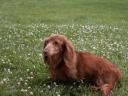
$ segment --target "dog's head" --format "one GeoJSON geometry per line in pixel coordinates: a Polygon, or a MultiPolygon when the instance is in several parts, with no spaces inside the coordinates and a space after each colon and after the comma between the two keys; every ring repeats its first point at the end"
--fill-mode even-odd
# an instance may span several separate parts
{"type": "Polygon", "coordinates": [[[57,61],[64,59],[62,60],[64,61],[68,61],[72,59],[70,58],[73,58],[75,53],[74,48],[72,45],[72,44],[64,35],[56,34],[52,34],[52,35],[44,39],[44,43],[43,52],[44,60],[47,64],[50,58],[50,62],[57,61]],[[52,61],[51,60],[52,57],[52,61]]]}
{"type": "Polygon", "coordinates": [[[55,35],[51,35],[50,37],[44,39],[44,43],[43,54],[47,56],[52,56],[63,53],[65,44],[66,42],[65,43],[66,40],[64,36],[63,35],[53,34],[55,35]]]}

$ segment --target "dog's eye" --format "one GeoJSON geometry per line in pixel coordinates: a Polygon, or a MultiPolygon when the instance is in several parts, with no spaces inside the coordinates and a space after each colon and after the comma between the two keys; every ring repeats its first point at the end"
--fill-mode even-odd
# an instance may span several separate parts
{"type": "Polygon", "coordinates": [[[55,42],[52,43],[55,45],[57,45],[59,43],[55,41],[55,42]]]}
{"type": "Polygon", "coordinates": [[[51,40],[46,40],[46,44],[48,44],[50,41],[51,40]]]}

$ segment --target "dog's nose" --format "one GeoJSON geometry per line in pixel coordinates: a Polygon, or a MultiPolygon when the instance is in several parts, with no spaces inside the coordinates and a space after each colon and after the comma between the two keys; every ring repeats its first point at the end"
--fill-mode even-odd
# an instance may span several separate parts
{"type": "Polygon", "coordinates": [[[43,52],[46,56],[48,52],[48,50],[46,49],[44,49],[43,52]]]}

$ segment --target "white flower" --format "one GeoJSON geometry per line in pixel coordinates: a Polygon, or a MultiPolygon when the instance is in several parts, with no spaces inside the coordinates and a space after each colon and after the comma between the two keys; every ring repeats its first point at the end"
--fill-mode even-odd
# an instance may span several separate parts
{"type": "Polygon", "coordinates": [[[31,79],[31,77],[27,77],[27,79],[31,79]]]}
{"type": "Polygon", "coordinates": [[[35,70],[35,65],[33,67],[35,70]]]}
{"type": "Polygon", "coordinates": [[[27,92],[29,90],[25,89],[21,89],[21,92],[27,92]]]}
{"type": "Polygon", "coordinates": [[[25,81],[28,82],[27,78],[25,81]]]}
{"type": "Polygon", "coordinates": [[[23,81],[23,79],[24,78],[20,77],[20,81],[23,81]]]}
{"type": "Polygon", "coordinates": [[[3,62],[4,62],[4,59],[0,60],[3,62]]]}
{"type": "Polygon", "coordinates": [[[27,85],[27,82],[23,83],[26,85],[27,85]]]}
{"type": "Polygon", "coordinates": [[[57,94],[57,96],[60,96],[60,94],[57,94]]]}
{"type": "Polygon", "coordinates": [[[42,57],[42,54],[40,52],[39,56],[42,57]]]}
{"type": "Polygon", "coordinates": [[[30,72],[30,75],[33,75],[33,72],[30,72]]]}
{"type": "Polygon", "coordinates": [[[96,49],[96,47],[93,47],[93,49],[96,49]]]}
{"type": "Polygon", "coordinates": [[[8,69],[8,73],[10,70],[11,69],[8,69]]]}
{"type": "Polygon", "coordinates": [[[81,88],[80,84],[78,87],[79,88],[81,88]]]}
{"type": "Polygon", "coordinates": [[[32,75],[30,78],[33,79],[32,75]]]}
{"type": "Polygon", "coordinates": [[[33,92],[30,92],[30,95],[33,95],[33,92]]]}
{"type": "Polygon", "coordinates": [[[31,89],[30,85],[28,88],[29,89],[31,89]]]}
{"type": "Polygon", "coordinates": [[[5,83],[2,81],[0,81],[0,85],[3,85],[5,83]]]}
{"type": "Polygon", "coordinates": [[[43,84],[43,86],[46,86],[46,84],[43,84]]]}
{"type": "Polygon", "coordinates": [[[8,73],[11,74],[13,73],[9,70],[11,69],[8,69],[8,73]]]}
{"type": "Polygon", "coordinates": [[[40,39],[41,43],[43,40],[41,37],[40,39]]]}
{"type": "Polygon", "coordinates": [[[5,78],[2,80],[5,82],[8,80],[5,78]]]}
{"type": "Polygon", "coordinates": [[[22,83],[19,82],[16,84],[20,85],[22,83]]]}
{"type": "Polygon", "coordinates": [[[59,92],[56,92],[57,96],[60,96],[59,92]]]}
{"type": "Polygon", "coordinates": [[[50,89],[50,85],[48,85],[47,88],[50,89]]]}
{"type": "Polygon", "coordinates": [[[29,56],[32,54],[28,53],[28,57],[29,56]]]}
{"type": "Polygon", "coordinates": [[[27,69],[27,73],[29,70],[31,69],[27,69]]]}

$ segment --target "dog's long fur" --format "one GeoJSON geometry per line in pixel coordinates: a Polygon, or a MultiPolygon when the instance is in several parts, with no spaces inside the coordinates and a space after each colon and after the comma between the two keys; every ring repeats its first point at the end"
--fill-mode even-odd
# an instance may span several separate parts
{"type": "Polygon", "coordinates": [[[94,55],[87,52],[81,52],[75,51],[75,50],[72,44],[64,35],[55,34],[50,36],[44,40],[44,45],[43,52],[44,62],[49,65],[49,70],[51,74],[53,80],[82,80],[86,79],[98,89],[100,89],[103,95],[104,96],[109,96],[112,90],[116,84],[122,77],[120,70],[113,64],[109,61],[100,57],[98,57],[94,55]]]}

